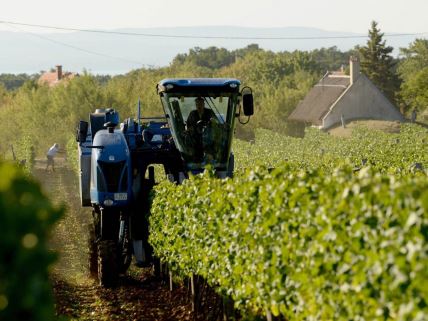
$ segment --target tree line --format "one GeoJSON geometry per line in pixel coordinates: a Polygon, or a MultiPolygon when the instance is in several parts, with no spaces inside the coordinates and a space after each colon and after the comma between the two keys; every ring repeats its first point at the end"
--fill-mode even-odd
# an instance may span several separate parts
{"type": "Polygon", "coordinates": [[[77,121],[88,117],[88,113],[99,107],[110,107],[118,109],[122,117],[135,117],[137,101],[141,98],[143,115],[148,116],[157,116],[163,113],[154,85],[163,78],[184,77],[234,77],[253,88],[255,97],[256,113],[248,127],[238,127],[238,133],[251,135],[254,128],[267,128],[278,132],[287,133],[292,126],[287,122],[287,117],[316,82],[328,71],[339,70],[342,66],[347,71],[349,56],[356,56],[360,58],[362,70],[406,115],[415,109],[422,113],[428,108],[428,39],[417,39],[406,48],[400,48],[400,55],[396,58],[392,56],[393,48],[387,45],[382,32],[375,21],[370,28],[366,45],[341,52],[337,47],[323,48],[310,51],[274,52],[260,48],[256,43],[234,50],[214,47],[190,49],[187,53],[177,55],[168,66],[159,68],[145,68],[134,70],[124,75],[100,77],[85,72],[70,81],[51,88],[45,85],[38,84],[36,77],[21,75],[0,75],[0,120],[2,118],[0,150],[0,155],[7,156],[10,151],[10,144],[18,145],[24,137],[31,137],[37,151],[45,150],[55,141],[64,146],[74,132],[77,121]]]}

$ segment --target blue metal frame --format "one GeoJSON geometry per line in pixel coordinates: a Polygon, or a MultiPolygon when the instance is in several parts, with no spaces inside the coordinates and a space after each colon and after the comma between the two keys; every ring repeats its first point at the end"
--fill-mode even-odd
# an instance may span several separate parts
{"type": "Polygon", "coordinates": [[[104,148],[93,148],[91,158],[91,185],[90,189],[91,203],[99,205],[102,207],[122,207],[130,205],[132,194],[132,167],[130,153],[127,142],[123,134],[119,129],[109,134],[109,131],[104,129],[97,132],[94,138],[93,143],[94,146],[101,146],[104,148]],[[100,163],[101,162],[114,165],[123,162],[123,166],[120,171],[120,175],[117,186],[121,187],[126,174],[127,184],[125,191],[118,190],[109,192],[100,187],[108,183],[100,163]],[[118,197],[120,193],[122,197],[126,192],[126,200],[115,199],[115,196],[118,197]],[[106,203],[106,200],[111,200],[112,204],[106,203]],[[125,166],[126,168],[126,172],[124,172],[125,166]]]}

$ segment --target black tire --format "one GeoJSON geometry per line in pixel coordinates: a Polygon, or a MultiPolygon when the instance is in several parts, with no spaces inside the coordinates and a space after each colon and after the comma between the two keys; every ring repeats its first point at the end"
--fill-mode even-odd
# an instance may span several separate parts
{"type": "Polygon", "coordinates": [[[89,274],[91,278],[97,279],[98,277],[98,251],[96,239],[95,229],[93,224],[88,225],[88,264],[89,274]]]}
{"type": "Polygon", "coordinates": [[[97,245],[98,245],[98,276],[99,284],[104,287],[113,287],[117,285],[118,277],[117,249],[117,245],[115,241],[111,240],[100,240],[97,245]]]}
{"type": "Polygon", "coordinates": [[[119,273],[124,274],[128,269],[132,261],[132,247],[129,236],[129,226],[125,227],[124,237],[121,243],[119,240],[119,243],[117,247],[118,252],[119,264],[119,273]]]}
{"type": "Polygon", "coordinates": [[[230,156],[227,171],[227,177],[232,178],[233,178],[235,165],[234,153],[231,153],[230,156]]]}

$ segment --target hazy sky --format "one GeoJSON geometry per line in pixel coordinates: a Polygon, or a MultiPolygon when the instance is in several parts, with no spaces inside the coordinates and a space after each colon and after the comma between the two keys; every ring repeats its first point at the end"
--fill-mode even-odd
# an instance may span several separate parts
{"type": "MultiPolygon", "coordinates": [[[[328,30],[366,33],[372,20],[378,21],[382,32],[428,32],[428,0],[361,0],[357,1],[341,0],[264,0],[260,1],[242,0],[161,0],[7,0],[1,0],[0,20],[52,25],[67,27],[110,29],[126,27],[156,27],[218,25],[269,27],[308,26],[328,30]]],[[[0,24],[0,28],[10,30],[6,28],[0,24]]]]}

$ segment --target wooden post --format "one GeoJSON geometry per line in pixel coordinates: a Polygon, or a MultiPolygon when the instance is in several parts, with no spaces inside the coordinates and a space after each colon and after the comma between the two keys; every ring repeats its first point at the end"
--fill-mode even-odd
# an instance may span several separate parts
{"type": "Polygon", "coordinates": [[[273,320],[272,315],[270,310],[267,310],[266,313],[266,320],[268,321],[272,321],[273,320]]]}
{"type": "Polygon", "coordinates": [[[169,284],[170,290],[172,293],[173,289],[173,278],[172,273],[173,272],[169,271],[169,284]]]}
{"type": "Polygon", "coordinates": [[[16,157],[12,143],[10,146],[11,148],[13,159],[13,161],[16,161],[16,157]]]}
{"type": "Polygon", "coordinates": [[[154,275],[157,280],[160,280],[162,275],[162,264],[160,259],[155,257],[154,259],[153,272],[154,275]]]}
{"type": "Polygon", "coordinates": [[[235,320],[235,318],[232,318],[233,312],[234,312],[234,308],[232,300],[228,297],[226,296],[222,296],[223,316],[223,321],[235,320]]]}
{"type": "Polygon", "coordinates": [[[161,278],[163,284],[165,284],[168,276],[168,265],[167,263],[163,263],[161,278]]]}
{"type": "Polygon", "coordinates": [[[193,273],[190,278],[191,294],[191,300],[192,308],[192,312],[195,312],[196,308],[196,294],[195,279],[193,273]]]}

